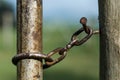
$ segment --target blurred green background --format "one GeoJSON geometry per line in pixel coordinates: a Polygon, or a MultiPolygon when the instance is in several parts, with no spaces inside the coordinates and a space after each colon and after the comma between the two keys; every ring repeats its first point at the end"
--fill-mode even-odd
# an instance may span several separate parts
{"type": "MultiPolygon", "coordinates": [[[[44,80],[99,80],[99,35],[93,35],[86,43],[80,46],[74,47],[69,51],[68,50],[68,54],[64,60],[58,64],[55,65],[48,69],[44,70],[44,80]]],[[[86,15],[81,14],[80,15],[78,11],[79,16],[77,16],[66,11],[66,15],[64,11],[63,10],[64,14],[59,14],[56,12],[50,16],[51,15],[47,15],[47,8],[48,10],[51,5],[54,7],[53,8],[51,7],[51,11],[50,13],[59,9],[59,8],[56,7],[56,9],[54,6],[58,6],[51,4],[50,6],[47,2],[47,0],[44,1],[43,12],[43,52],[46,53],[47,53],[54,49],[58,47],[64,47],[70,40],[72,34],[81,27],[82,27],[79,23],[79,18],[82,16],[88,16],[88,24],[90,26],[94,29],[98,29],[98,25],[97,18],[95,14],[91,15],[85,14],[86,15]],[[53,15],[56,14],[58,15],[53,15]],[[61,17],[56,17],[59,16],[61,17]]],[[[15,6],[16,8],[16,0],[0,0],[0,80],[16,80],[16,66],[13,65],[11,61],[12,57],[16,54],[16,14],[15,6]],[[14,4],[14,5],[11,4],[15,3],[14,4]]],[[[51,0],[54,2],[55,2],[55,0],[51,0]]],[[[75,0],[76,2],[79,0],[75,0]]],[[[85,35],[84,33],[83,36],[85,35]]],[[[66,1],[68,0],[64,0],[66,1]]],[[[84,0],[86,1],[88,0],[84,0]]],[[[96,0],[92,0],[94,1],[96,0]]]]}

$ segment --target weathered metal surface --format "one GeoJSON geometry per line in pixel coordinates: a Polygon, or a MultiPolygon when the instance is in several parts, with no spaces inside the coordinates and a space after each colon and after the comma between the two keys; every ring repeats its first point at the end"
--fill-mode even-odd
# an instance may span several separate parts
{"type": "Polygon", "coordinates": [[[100,30],[100,80],[120,80],[120,0],[99,0],[99,14],[100,30]]]}
{"type": "MultiPolygon", "coordinates": [[[[38,52],[42,53],[42,0],[17,0],[17,20],[18,22],[17,27],[18,25],[17,30],[17,51],[18,55],[20,53],[28,53],[29,55],[29,52],[38,52]]],[[[43,74],[42,65],[42,60],[40,61],[32,59],[25,59],[23,60],[22,60],[18,63],[17,68],[17,79],[20,80],[42,80],[42,75],[43,77],[42,72],[43,74]]]]}

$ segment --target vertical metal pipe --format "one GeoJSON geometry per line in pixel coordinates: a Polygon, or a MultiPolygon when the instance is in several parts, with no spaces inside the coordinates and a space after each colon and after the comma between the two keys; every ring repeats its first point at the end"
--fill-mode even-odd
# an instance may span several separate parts
{"type": "Polygon", "coordinates": [[[120,0],[99,0],[99,15],[100,31],[100,80],[120,80],[120,0]]]}
{"type": "MultiPolygon", "coordinates": [[[[18,54],[23,53],[27,53],[29,54],[31,52],[38,52],[42,53],[42,0],[17,0],[17,52],[18,54]]],[[[42,77],[43,77],[42,60],[41,58],[41,62],[33,59],[25,59],[23,60],[22,60],[18,63],[17,68],[17,80],[43,80],[42,77]]]]}

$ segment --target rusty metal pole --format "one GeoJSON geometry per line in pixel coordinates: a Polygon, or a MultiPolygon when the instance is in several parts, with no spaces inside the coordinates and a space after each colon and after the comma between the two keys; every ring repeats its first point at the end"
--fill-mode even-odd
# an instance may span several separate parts
{"type": "Polygon", "coordinates": [[[100,31],[100,80],[120,80],[120,0],[99,0],[99,15],[100,31]]]}
{"type": "MultiPolygon", "coordinates": [[[[18,54],[23,53],[27,53],[29,54],[31,52],[37,52],[42,53],[42,0],[17,0],[17,52],[18,54]]],[[[38,61],[33,59],[25,59],[18,62],[17,67],[17,80],[44,80],[42,79],[43,75],[42,60],[41,58],[41,61],[38,61]]]]}

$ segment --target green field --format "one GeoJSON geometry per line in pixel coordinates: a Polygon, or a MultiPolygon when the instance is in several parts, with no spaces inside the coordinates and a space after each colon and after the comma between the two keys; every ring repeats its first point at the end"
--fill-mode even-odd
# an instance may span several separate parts
{"type": "MultiPolygon", "coordinates": [[[[66,57],[63,61],[48,69],[44,70],[44,80],[99,80],[99,35],[95,35],[84,44],[83,45],[72,48],[69,52],[68,50],[68,54],[66,57]]],[[[12,36],[10,37],[6,37],[6,41],[10,41],[10,38],[12,39],[12,43],[8,45],[4,45],[6,44],[4,40],[3,42],[3,34],[1,30],[0,33],[0,80],[16,80],[16,66],[15,66],[11,63],[11,59],[16,53],[16,32],[14,29],[11,34],[8,34],[12,36]]],[[[58,47],[64,47],[70,40],[72,33],[74,33],[78,28],[79,27],[74,27],[70,28],[66,27],[56,27],[52,28],[44,27],[43,30],[43,52],[46,53],[47,53],[54,49],[58,47]]]]}

